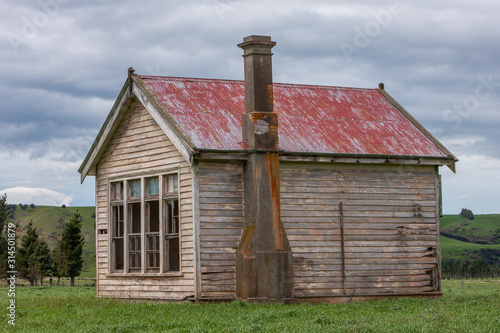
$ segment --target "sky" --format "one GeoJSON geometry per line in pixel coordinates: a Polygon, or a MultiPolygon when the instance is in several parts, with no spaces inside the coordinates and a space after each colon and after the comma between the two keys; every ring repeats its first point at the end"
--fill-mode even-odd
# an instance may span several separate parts
{"type": "Polygon", "coordinates": [[[440,168],[443,180],[443,207],[446,214],[458,214],[462,208],[471,209],[475,214],[500,213],[500,24],[500,1],[471,1],[460,0],[422,1],[396,0],[385,1],[201,0],[138,1],[64,0],[14,1],[0,0],[0,193],[7,193],[8,202],[44,205],[94,206],[94,177],[88,177],[82,185],[77,171],[125,82],[128,68],[133,67],[137,74],[243,80],[242,51],[236,45],[247,35],[269,35],[277,44],[273,49],[273,77],[275,82],[373,88],[383,81],[387,91],[450,150],[459,160],[456,175],[445,167],[440,168]]]}

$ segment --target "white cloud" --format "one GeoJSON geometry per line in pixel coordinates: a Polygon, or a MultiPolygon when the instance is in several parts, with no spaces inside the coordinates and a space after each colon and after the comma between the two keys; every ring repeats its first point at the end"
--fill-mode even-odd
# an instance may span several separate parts
{"type": "Polygon", "coordinates": [[[15,187],[11,187],[0,191],[0,195],[7,194],[7,202],[10,204],[19,204],[17,203],[53,206],[59,206],[63,204],[68,205],[73,201],[72,196],[52,190],[45,188],[16,187],[15,187]]]}
{"type": "Polygon", "coordinates": [[[489,213],[500,213],[500,204],[498,199],[500,196],[500,159],[482,155],[472,155],[460,155],[460,160],[457,164],[457,173],[455,174],[445,168],[442,168],[443,182],[443,206],[445,213],[450,213],[458,214],[462,208],[467,208],[475,212],[486,214],[489,213]]]}

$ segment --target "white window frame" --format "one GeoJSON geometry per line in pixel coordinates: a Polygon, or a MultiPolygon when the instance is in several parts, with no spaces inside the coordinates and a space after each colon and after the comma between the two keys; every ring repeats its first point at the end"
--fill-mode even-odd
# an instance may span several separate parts
{"type": "Polygon", "coordinates": [[[108,210],[109,214],[108,221],[108,260],[108,275],[115,276],[152,276],[165,275],[169,276],[182,275],[182,251],[181,246],[182,242],[180,204],[180,182],[179,169],[164,171],[166,172],[151,174],[132,175],[118,178],[110,178],[108,181],[108,210]],[[166,251],[166,238],[168,222],[165,204],[168,200],[173,200],[177,202],[178,214],[178,270],[172,271],[167,270],[168,260],[169,255],[166,251]],[[149,213],[148,210],[148,201],[158,201],[159,215],[159,270],[148,269],[148,264],[147,233],[149,213]],[[129,203],[140,203],[141,211],[140,218],[141,240],[141,265],[139,270],[130,270],[129,233],[130,226],[129,211],[129,203]],[[122,206],[123,208],[123,269],[115,269],[115,257],[113,239],[115,238],[114,221],[114,206],[122,206]],[[159,194],[153,197],[147,198],[147,178],[159,177],[159,194]],[[140,199],[135,198],[131,200],[128,195],[129,189],[129,182],[135,180],[141,180],[141,192],[140,199]],[[165,180],[169,176],[174,176],[174,182],[176,176],[176,185],[177,192],[171,192],[167,193],[165,189],[165,180]],[[117,183],[122,183],[122,196],[121,200],[113,200],[113,185],[117,183]]]}

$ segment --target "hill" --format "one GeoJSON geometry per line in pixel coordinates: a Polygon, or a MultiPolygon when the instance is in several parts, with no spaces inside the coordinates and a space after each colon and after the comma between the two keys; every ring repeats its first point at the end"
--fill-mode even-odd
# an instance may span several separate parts
{"type": "Polygon", "coordinates": [[[500,214],[489,214],[487,215],[476,215],[473,220],[466,219],[459,215],[446,215],[441,218],[441,234],[446,237],[464,241],[462,242],[481,244],[500,244],[500,214]]]}
{"type": "Polygon", "coordinates": [[[441,235],[441,252],[443,258],[466,259],[470,258],[471,253],[479,251],[482,249],[492,249],[500,251],[500,244],[492,245],[487,245],[464,242],[459,240],[452,239],[441,235]]]}
{"type": "Polygon", "coordinates": [[[491,261],[496,262],[500,265],[500,214],[476,215],[474,220],[468,220],[463,218],[458,215],[446,215],[441,218],[441,252],[443,258],[460,259],[465,259],[469,260],[486,256],[485,258],[491,257],[491,261]]]}
{"type": "Polygon", "coordinates": [[[29,206],[22,209],[17,204],[12,221],[20,222],[20,229],[18,232],[18,236],[25,234],[29,221],[32,221],[40,236],[46,240],[52,250],[53,249],[61,235],[63,228],[63,224],[68,221],[77,210],[82,216],[82,231],[85,238],[85,242],[83,248],[83,256],[84,262],[81,276],[86,277],[94,277],[96,273],[95,262],[95,218],[92,217],[95,212],[95,207],[66,207],[66,208],[51,206],[37,206],[33,208],[29,206]]]}
{"type": "MultiPolygon", "coordinates": [[[[96,273],[95,262],[95,218],[92,217],[95,212],[95,207],[70,207],[38,206],[34,208],[28,206],[21,210],[17,204],[14,221],[19,221],[21,226],[20,235],[24,233],[30,219],[41,235],[45,238],[52,250],[56,244],[57,238],[61,235],[63,223],[69,220],[77,210],[83,216],[82,229],[85,236],[83,277],[94,277],[96,273]]],[[[500,229],[500,214],[476,215],[474,221],[465,220],[458,215],[444,215],[441,220],[441,231],[445,233],[453,231],[455,235],[470,241],[492,241],[494,232],[500,229]]],[[[500,253],[500,244],[480,244],[441,236],[441,252],[443,258],[460,259],[475,259],[483,253],[500,253]]]]}

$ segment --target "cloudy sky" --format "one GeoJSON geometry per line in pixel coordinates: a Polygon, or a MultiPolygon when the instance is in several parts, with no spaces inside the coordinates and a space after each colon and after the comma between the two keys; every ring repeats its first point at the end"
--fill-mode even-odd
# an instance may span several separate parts
{"type": "Polygon", "coordinates": [[[232,79],[243,79],[243,61],[237,45],[244,36],[253,34],[270,35],[277,44],[273,61],[274,81],[279,82],[376,88],[379,82],[384,82],[386,90],[424,125],[458,157],[457,175],[442,167],[445,213],[458,213],[464,206],[476,213],[500,213],[500,130],[500,2],[483,0],[399,1],[301,1],[187,0],[151,1],[0,0],[0,180],[0,192],[8,192],[8,202],[84,206],[94,205],[94,179],[90,177],[80,186],[78,169],[126,79],[128,67],[132,66],[140,74],[232,79]]]}

